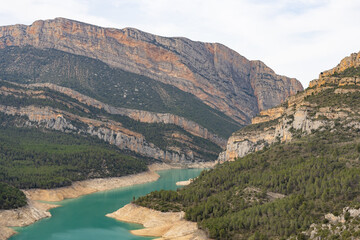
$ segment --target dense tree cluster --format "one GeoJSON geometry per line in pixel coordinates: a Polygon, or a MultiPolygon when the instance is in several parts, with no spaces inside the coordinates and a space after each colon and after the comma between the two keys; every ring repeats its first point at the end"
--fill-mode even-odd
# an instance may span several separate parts
{"type": "Polygon", "coordinates": [[[100,177],[116,177],[135,173],[143,171],[147,169],[145,161],[125,154],[121,152],[116,147],[109,145],[94,137],[79,136],[52,131],[46,131],[42,132],[37,129],[29,129],[6,127],[0,127],[0,181],[6,182],[14,186],[21,188],[51,188],[70,185],[72,181],[100,177]]]}
{"type": "Polygon", "coordinates": [[[5,183],[1,182],[0,183],[0,209],[9,209],[21,207],[26,205],[26,197],[24,193],[18,189],[5,183]]]}
{"type": "Polygon", "coordinates": [[[295,236],[308,229],[310,224],[323,221],[325,213],[332,212],[340,212],[344,206],[352,206],[360,201],[360,188],[359,137],[358,133],[339,130],[335,133],[328,131],[321,132],[295,140],[291,143],[283,144],[277,143],[269,148],[246,156],[233,162],[227,162],[211,170],[204,171],[192,184],[177,191],[163,191],[152,193],[135,201],[139,205],[147,206],[164,211],[174,211],[185,210],[187,220],[198,222],[199,226],[207,231],[212,238],[219,239],[246,239],[250,237],[254,239],[264,239],[295,236]],[[284,194],[285,198],[272,199],[266,194],[272,192],[284,194]],[[260,189],[253,199],[249,198],[249,188],[260,189]]]}

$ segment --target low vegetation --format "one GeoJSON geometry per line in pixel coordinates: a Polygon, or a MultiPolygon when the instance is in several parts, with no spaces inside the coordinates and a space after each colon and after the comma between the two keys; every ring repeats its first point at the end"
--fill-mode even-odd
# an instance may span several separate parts
{"type": "Polygon", "coordinates": [[[334,88],[330,88],[323,91],[320,91],[319,93],[307,96],[304,100],[308,102],[310,102],[319,106],[324,107],[340,108],[344,109],[348,108],[355,109],[360,109],[360,100],[359,102],[360,97],[360,86],[343,86],[345,87],[334,88]],[[333,92],[337,89],[350,89],[348,88],[356,90],[359,90],[359,91],[346,93],[336,94],[333,92]]]}
{"type": "Polygon", "coordinates": [[[336,72],[331,76],[338,77],[353,77],[360,76],[360,67],[351,67],[349,68],[348,68],[341,72],[336,72]]]}

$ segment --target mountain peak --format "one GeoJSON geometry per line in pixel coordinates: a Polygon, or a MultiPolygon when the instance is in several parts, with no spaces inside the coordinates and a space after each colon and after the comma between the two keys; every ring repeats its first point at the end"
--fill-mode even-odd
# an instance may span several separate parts
{"type": "Polygon", "coordinates": [[[42,49],[51,48],[78,55],[86,56],[100,60],[114,67],[146,76],[161,82],[172,85],[183,91],[193,94],[209,106],[223,112],[241,124],[249,123],[252,117],[260,111],[279,104],[289,96],[303,90],[301,84],[295,79],[277,75],[269,68],[258,63],[252,71],[252,62],[233,50],[221,44],[197,42],[184,38],[170,38],[158,36],[132,28],[117,29],[100,27],[64,18],[56,18],[52,20],[43,20],[35,21],[31,26],[19,25],[0,27],[0,49],[9,46],[31,46],[42,49]]]}
{"type": "Polygon", "coordinates": [[[320,78],[332,75],[336,73],[340,73],[344,71],[349,68],[353,67],[355,68],[360,66],[360,51],[357,53],[352,53],[351,55],[344,58],[343,58],[337,66],[329,70],[322,72],[319,77],[320,78]]]}

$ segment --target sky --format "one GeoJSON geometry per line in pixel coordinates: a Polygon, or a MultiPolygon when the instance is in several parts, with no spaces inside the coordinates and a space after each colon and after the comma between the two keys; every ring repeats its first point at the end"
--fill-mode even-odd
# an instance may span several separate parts
{"type": "Polygon", "coordinates": [[[0,26],[18,24],[30,25],[33,21],[62,17],[76,20],[104,27],[122,28],[131,27],[154,34],[169,37],[185,37],[195,41],[212,42],[222,43],[250,60],[261,60],[278,74],[298,78],[306,89],[310,80],[317,78],[320,72],[335,67],[342,58],[360,50],[360,0],[0,0],[0,26]]]}

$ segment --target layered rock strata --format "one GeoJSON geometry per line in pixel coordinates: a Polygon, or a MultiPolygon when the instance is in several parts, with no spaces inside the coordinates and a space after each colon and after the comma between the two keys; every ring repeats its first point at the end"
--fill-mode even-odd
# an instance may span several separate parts
{"type": "MultiPolygon", "coordinates": [[[[218,160],[222,162],[234,159],[262,149],[265,147],[277,142],[284,142],[291,141],[294,136],[311,134],[315,131],[321,131],[327,129],[333,129],[335,132],[336,124],[344,126],[355,131],[360,131],[360,116],[357,109],[352,109],[348,107],[343,107],[341,102],[335,106],[320,105],[307,101],[307,97],[319,95],[324,91],[331,90],[335,98],[337,94],[350,94],[360,92],[360,78],[355,75],[352,77],[344,77],[322,76],[311,82],[309,88],[302,92],[294,96],[289,97],[286,102],[280,106],[263,111],[256,117],[252,119],[252,124],[234,133],[228,140],[226,151],[220,153],[218,160]]],[[[334,69],[344,71],[348,67],[356,66],[359,59],[359,55],[353,55],[342,62],[334,69]]]]}
{"type": "Polygon", "coordinates": [[[96,108],[105,110],[107,113],[121,115],[126,116],[138,121],[142,122],[151,123],[155,123],[174,124],[182,128],[192,134],[209,140],[213,142],[222,147],[225,147],[226,143],[226,140],[212,133],[207,129],[203,127],[195,122],[179,116],[173,114],[167,113],[158,113],[141,110],[132,109],[115,107],[101,102],[97,100],[82,94],[76,91],[69,88],[59,86],[55,84],[47,83],[41,83],[37,84],[31,84],[29,85],[21,84],[21,86],[26,87],[45,87],[55,91],[59,92],[77,100],[82,103],[96,108]]]}
{"type": "Polygon", "coordinates": [[[360,52],[356,53],[352,53],[350,56],[346,57],[343,59],[341,61],[336,67],[326,71],[322,72],[319,77],[321,80],[321,78],[330,76],[336,73],[340,73],[347,69],[352,67],[357,68],[355,67],[360,67],[360,52]]]}
{"type": "Polygon", "coordinates": [[[57,18],[53,20],[37,21],[30,26],[18,25],[0,27],[0,49],[9,46],[24,46],[29,45],[39,48],[52,48],[75,54],[98,59],[111,65],[133,73],[137,73],[176,87],[186,92],[192,93],[208,105],[225,113],[240,123],[245,124],[261,110],[267,109],[279,104],[287,97],[303,90],[301,84],[295,79],[277,75],[261,61],[250,61],[236,52],[219,43],[209,43],[195,42],[185,38],[169,38],[157,36],[134,29],[128,28],[122,29],[104,28],[62,18],[57,18]]]}
{"type": "Polygon", "coordinates": [[[115,145],[121,149],[128,150],[138,153],[144,156],[149,157],[166,162],[179,163],[179,162],[183,163],[197,161],[202,161],[202,159],[198,159],[190,152],[183,153],[180,149],[178,152],[170,151],[165,151],[146,141],[146,140],[141,134],[134,132],[122,127],[119,123],[109,120],[105,121],[105,119],[101,121],[78,116],[64,111],[58,110],[48,107],[41,107],[31,106],[19,108],[8,106],[0,105],[0,112],[14,116],[24,116],[29,119],[23,125],[30,126],[38,126],[65,132],[70,132],[80,134],[87,134],[98,137],[98,138],[115,145]],[[79,127],[79,122],[83,126],[79,127]]]}

